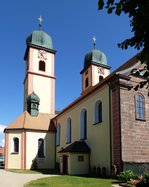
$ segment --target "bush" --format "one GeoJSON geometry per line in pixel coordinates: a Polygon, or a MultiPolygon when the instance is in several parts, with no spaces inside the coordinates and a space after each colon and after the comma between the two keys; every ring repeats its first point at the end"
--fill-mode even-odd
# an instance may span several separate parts
{"type": "Polygon", "coordinates": [[[130,180],[131,179],[136,179],[136,176],[133,171],[129,170],[125,171],[124,171],[119,174],[118,177],[121,182],[126,182],[130,180]]]}
{"type": "Polygon", "coordinates": [[[144,177],[146,184],[149,184],[149,173],[146,173],[144,176],[144,177]]]}

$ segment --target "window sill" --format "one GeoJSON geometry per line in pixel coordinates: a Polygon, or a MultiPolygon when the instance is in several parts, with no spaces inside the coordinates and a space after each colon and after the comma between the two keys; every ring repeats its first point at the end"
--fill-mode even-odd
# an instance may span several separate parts
{"type": "Polygon", "coordinates": [[[46,158],[44,157],[38,157],[38,160],[44,160],[46,158]]]}
{"type": "Polygon", "coordinates": [[[146,122],[146,119],[142,119],[136,118],[137,122],[138,121],[146,122]]]}
{"type": "Polygon", "coordinates": [[[13,152],[10,154],[14,155],[18,155],[20,153],[18,152],[13,152]]]}
{"type": "Polygon", "coordinates": [[[66,142],[66,144],[70,144],[72,142],[70,141],[71,142],[66,142]]]}
{"type": "Polygon", "coordinates": [[[93,123],[93,125],[103,124],[101,123],[104,121],[93,123]]]}
{"type": "Polygon", "coordinates": [[[80,141],[88,140],[86,139],[88,138],[84,138],[80,139],[80,141]]]}

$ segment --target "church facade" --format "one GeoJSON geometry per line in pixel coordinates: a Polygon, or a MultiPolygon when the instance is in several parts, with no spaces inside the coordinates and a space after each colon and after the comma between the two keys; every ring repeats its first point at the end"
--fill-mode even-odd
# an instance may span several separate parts
{"type": "Polygon", "coordinates": [[[142,172],[144,167],[148,166],[149,160],[149,113],[148,115],[149,101],[147,89],[138,87],[139,82],[143,80],[141,77],[136,77],[132,72],[137,70],[143,66],[135,56],[112,73],[110,73],[110,68],[107,61],[106,55],[98,49],[94,49],[90,51],[85,55],[83,68],[80,73],[82,77],[82,93],[75,101],[71,103],[58,114],[55,113],[55,82],[56,78],[54,73],[55,55],[56,51],[53,48],[51,37],[40,29],[39,31],[33,31],[26,40],[27,47],[24,58],[26,65],[24,84],[24,112],[13,122],[5,129],[5,169],[52,169],[59,168],[61,174],[82,175],[91,173],[96,175],[109,176],[114,172],[118,173],[123,170],[130,169],[138,172],[142,172]]]}

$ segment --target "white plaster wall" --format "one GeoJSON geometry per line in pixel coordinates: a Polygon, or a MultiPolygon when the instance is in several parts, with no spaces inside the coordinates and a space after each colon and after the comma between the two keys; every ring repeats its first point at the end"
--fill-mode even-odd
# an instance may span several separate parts
{"type": "Polygon", "coordinates": [[[8,168],[11,169],[21,169],[21,133],[19,132],[12,132],[14,133],[9,133],[8,140],[9,144],[8,142],[8,168]],[[19,153],[16,154],[16,152],[14,155],[13,150],[13,138],[18,138],[19,140],[19,153]]]}
{"type": "Polygon", "coordinates": [[[87,137],[86,142],[91,149],[91,153],[90,158],[91,167],[96,166],[97,168],[100,164],[100,167],[106,167],[109,175],[110,171],[110,129],[109,108],[109,86],[105,87],[99,91],[99,90],[82,101],[75,105],[75,107],[62,114],[61,116],[57,118],[57,124],[59,123],[61,126],[60,142],[60,146],[57,146],[57,157],[57,162],[60,162],[60,155],[58,151],[60,151],[62,147],[64,148],[68,146],[70,144],[66,144],[66,133],[67,119],[70,117],[72,120],[72,143],[75,141],[79,141],[80,139],[80,116],[82,109],[86,108],[87,112],[87,137]],[[102,122],[95,125],[94,122],[94,104],[95,104],[97,100],[103,101],[102,102],[102,116],[103,120],[102,122]]]}
{"type": "Polygon", "coordinates": [[[68,163],[69,167],[68,170],[69,174],[74,175],[88,174],[89,172],[89,155],[87,154],[83,154],[79,153],[81,154],[70,154],[70,156],[68,160],[69,164],[68,163]],[[82,161],[78,161],[78,156],[83,156],[84,160],[82,161]]]}
{"type": "Polygon", "coordinates": [[[45,169],[54,168],[55,166],[55,134],[51,133],[37,132],[26,132],[26,169],[31,169],[32,162],[36,157],[37,159],[37,164],[39,169],[45,169]],[[38,155],[38,140],[39,138],[43,138],[45,142],[45,158],[38,158],[37,153],[38,155]]]}
{"type": "Polygon", "coordinates": [[[54,114],[55,110],[55,79],[53,79],[45,77],[38,76],[34,76],[33,79],[33,88],[34,92],[38,95],[40,99],[39,112],[43,113],[47,113],[54,114]]]}

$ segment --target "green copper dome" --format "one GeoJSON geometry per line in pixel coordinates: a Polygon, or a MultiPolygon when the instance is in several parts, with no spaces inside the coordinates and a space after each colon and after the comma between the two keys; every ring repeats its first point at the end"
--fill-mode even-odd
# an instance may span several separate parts
{"type": "Polygon", "coordinates": [[[28,113],[32,116],[38,116],[38,110],[40,99],[33,91],[31,94],[27,96],[26,101],[27,99],[27,109],[28,113]]]}
{"type": "Polygon", "coordinates": [[[89,52],[85,55],[84,62],[84,68],[88,67],[90,64],[95,64],[99,65],[97,64],[107,66],[107,58],[105,54],[99,50],[95,49],[93,49],[93,50],[89,52]]]}
{"type": "Polygon", "coordinates": [[[32,34],[27,37],[26,42],[27,44],[31,44],[42,47],[49,49],[53,49],[53,46],[51,37],[46,33],[41,30],[37,31],[33,31],[32,34]]]}
{"type": "Polygon", "coordinates": [[[26,99],[28,103],[39,103],[40,101],[40,97],[39,99],[38,95],[33,92],[29,95],[28,95],[26,99]]]}

